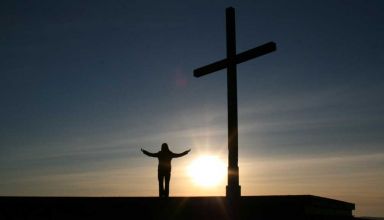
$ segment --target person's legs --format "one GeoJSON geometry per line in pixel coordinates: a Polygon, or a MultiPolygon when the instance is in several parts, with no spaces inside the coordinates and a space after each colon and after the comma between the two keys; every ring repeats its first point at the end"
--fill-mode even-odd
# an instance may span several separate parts
{"type": "Polygon", "coordinates": [[[159,197],[163,197],[165,193],[164,192],[164,188],[163,181],[164,177],[163,173],[159,171],[158,174],[159,191],[159,197]]]}
{"type": "Polygon", "coordinates": [[[169,186],[171,174],[170,172],[167,172],[164,177],[165,177],[165,193],[164,191],[165,197],[169,197],[169,186]]]}

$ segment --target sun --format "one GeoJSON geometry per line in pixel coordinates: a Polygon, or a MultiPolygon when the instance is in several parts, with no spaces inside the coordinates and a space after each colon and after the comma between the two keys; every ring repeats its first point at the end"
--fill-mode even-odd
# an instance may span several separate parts
{"type": "Polygon", "coordinates": [[[205,187],[213,187],[219,185],[222,181],[226,175],[226,168],[225,164],[222,160],[215,156],[200,156],[191,163],[188,167],[188,173],[191,178],[195,184],[205,187]]]}

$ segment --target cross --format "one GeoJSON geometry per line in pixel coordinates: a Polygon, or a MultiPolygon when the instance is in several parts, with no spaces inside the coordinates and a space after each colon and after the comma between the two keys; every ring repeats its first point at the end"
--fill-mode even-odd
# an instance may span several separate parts
{"type": "Polygon", "coordinates": [[[226,8],[226,36],[227,58],[207,65],[194,70],[194,77],[199,77],[227,68],[227,87],[228,121],[228,184],[226,187],[226,197],[232,199],[239,198],[241,195],[241,188],[239,184],[238,150],[238,127],[237,104],[237,69],[235,65],[266,54],[276,50],[276,45],[273,41],[238,54],[236,54],[236,44],[235,21],[235,11],[233,7],[226,8]]]}

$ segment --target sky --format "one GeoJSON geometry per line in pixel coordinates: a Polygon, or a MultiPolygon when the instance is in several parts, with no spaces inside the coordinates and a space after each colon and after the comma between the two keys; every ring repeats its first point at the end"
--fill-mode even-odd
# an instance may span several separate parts
{"type": "Polygon", "coordinates": [[[384,61],[384,1],[365,0],[279,1],[202,1],[96,1],[38,1],[4,0],[0,5],[0,195],[27,196],[157,196],[157,160],[142,155],[140,148],[156,153],[165,141],[175,153],[192,149],[189,155],[172,161],[171,196],[225,196],[225,178],[217,187],[205,188],[194,184],[186,171],[189,164],[201,155],[213,155],[227,162],[227,121],[226,74],[224,70],[199,78],[193,77],[193,70],[204,65],[225,58],[225,8],[232,6],[236,9],[237,52],[241,52],[271,41],[276,42],[278,51],[238,65],[239,163],[242,195],[275,195],[310,194],[356,203],[355,216],[384,216],[384,61]]]}

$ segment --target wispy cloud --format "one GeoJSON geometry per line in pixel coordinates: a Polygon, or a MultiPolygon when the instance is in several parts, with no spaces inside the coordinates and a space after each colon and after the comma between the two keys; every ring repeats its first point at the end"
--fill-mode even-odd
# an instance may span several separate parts
{"type": "MultiPolygon", "coordinates": [[[[359,213],[365,213],[370,207],[369,203],[376,203],[379,199],[384,197],[384,190],[380,188],[384,183],[384,153],[378,153],[376,154],[341,154],[332,156],[294,157],[259,157],[242,159],[240,162],[241,182],[243,192],[245,195],[276,194],[310,194],[317,195],[354,202],[358,201],[358,209],[359,213]]],[[[384,206],[384,199],[379,203],[384,206]]]]}

